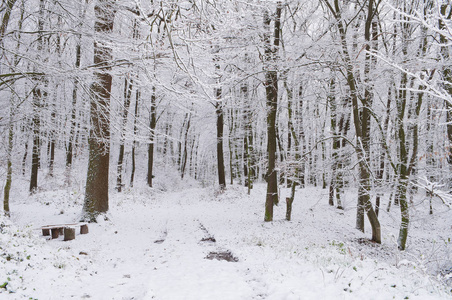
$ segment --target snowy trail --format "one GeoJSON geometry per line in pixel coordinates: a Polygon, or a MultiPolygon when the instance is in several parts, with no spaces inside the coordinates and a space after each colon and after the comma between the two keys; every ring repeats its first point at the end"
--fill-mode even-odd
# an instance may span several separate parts
{"type": "Polygon", "coordinates": [[[172,201],[183,202],[184,206],[174,206],[174,202],[165,209],[171,212],[165,220],[167,236],[163,243],[153,245],[152,250],[154,259],[149,278],[149,292],[145,295],[147,299],[250,299],[257,298],[253,294],[255,288],[249,285],[251,275],[244,276],[246,267],[239,263],[206,259],[207,253],[224,250],[211,241],[202,241],[203,238],[209,237],[199,217],[199,209],[186,209],[191,197],[199,197],[199,190],[192,193],[174,193],[168,197],[172,201]]]}

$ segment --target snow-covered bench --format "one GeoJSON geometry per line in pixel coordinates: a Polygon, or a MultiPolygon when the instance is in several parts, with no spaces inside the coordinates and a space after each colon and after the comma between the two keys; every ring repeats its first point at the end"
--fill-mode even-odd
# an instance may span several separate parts
{"type": "Polygon", "coordinates": [[[75,239],[75,229],[76,227],[80,227],[80,234],[86,234],[89,232],[87,223],[81,222],[82,223],[67,224],[49,225],[43,226],[41,227],[43,236],[47,236],[51,235],[52,239],[58,238],[60,234],[65,236],[64,237],[64,241],[67,241],[75,239]]]}

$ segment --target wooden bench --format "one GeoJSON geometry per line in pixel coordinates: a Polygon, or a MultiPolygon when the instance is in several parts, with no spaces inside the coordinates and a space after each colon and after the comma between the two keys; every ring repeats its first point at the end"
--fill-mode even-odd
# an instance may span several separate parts
{"type": "Polygon", "coordinates": [[[89,232],[87,223],[81,223],[68,224],[50,225],[42,226],[41,228],[43,237],[44,236],[50,236],[51,234],[52,239],[55,239],[59,237],[59,235],[64,235],[64,241],[67,241],[75,239],[75,229],[76,227],[80,227],[80,234],[86,234],[89,232]]]}

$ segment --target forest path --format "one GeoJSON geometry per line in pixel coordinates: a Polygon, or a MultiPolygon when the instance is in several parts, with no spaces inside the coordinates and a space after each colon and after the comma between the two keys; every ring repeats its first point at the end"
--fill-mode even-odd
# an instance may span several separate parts
{"type": "Polygon", "coordinates": [[[206,227],[204,220],[213,217],[220,220],[225,217],[224,213],[215,208],[215,202],[198,201],[210,197],[202,190],[194,189],[188,191],[166,194],[164,202],[153,214],[154,220],[162,225],[160,236],[164,237],[156,240],[149,251],[152,259],[151,268],[149,272],[149,288],[145,298],[150,299],[257,299],[264,296],[261,290],[265,287],[259,283],[259,274],[252,274],[249,267],[238,257],[239,262],[230,262],[225,260],[207,259],[210,253],[230,253],[226,245],[215,237],[215,232],[206,227]]]}

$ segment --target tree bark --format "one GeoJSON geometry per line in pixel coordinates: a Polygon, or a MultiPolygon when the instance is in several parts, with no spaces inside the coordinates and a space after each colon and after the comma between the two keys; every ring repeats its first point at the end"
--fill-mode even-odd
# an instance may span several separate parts
{"type": "MultiPolygon", "coordinates": [[[[30,185],[29,189],[30,193],[34,193],[38,186],[38,171],[40,164],[40,112],[43,99],[46,96],[44,91],[40,88],[45,84],[45,79],[34,76],[34,81],[36,85],[33,89],[32,93],[33,95],[33,117],[32,121],[33,127],[33,135],[32,158],[31,174],[30,181],[30,185]]],[[[44,27],[43,22],[43,16],[45,8],[45,0],[40,0],[39,6],[38,29],[39,30],[37,44],[37,53],[41,53],[43,50],[43,31],[44,27]]]]}
{"type": "MultiPolygon", "coordinates": [[[[440,36],[440,41],[441,47],[440,52],[443,63],[442,75],[444,83],[444,87],[447,93],[452,96],[452,68],[449,63],[451,54],[450,52],[450,41],[442,33],[440,36]]],[[[452,103],[446,101],[446,120],[448,144],[447,154],[447,160],[450,170],[452,170],[452,103]]],[[[442,4],[440,8],[440,12],[442,16],[445,20],[450,20],[451,16],[451,12],[452,8],[450,4],[442,4]],[[447,11],[449,7],[449,12],[447,11]]],[[[439,28],[445,31],[446,27],[443,20],[439,18],[439,28]]],[[[448,182],[448,187],[450,191],[452,188],[452,176],[450,176],[448,182]]]]}
{"type": "MultiPolygon", "coordinates": [[[[154,154],[155,132],[157,122],[156,113],[156,96],[155,87],[152,87],[151,103],[150,114],[150,123],[149,125],[150,129],[150,133],[148,149],[148,162],[147,179],[147,183],[149,187],[152,187],[153,183],[153,178],[154,154]]],[[[185,160],[186,158],[186,151],[185,153],[185,160]]],[[[185,165],[184,168],[185,170],[185,165]]]]}
{"type": "MultiPolygon", "coordinates": [[[[184,138],[184,145],[183,152],[181,152],[181,164],[180,162],[181,170],[181,179],[183,179],[185,175],[186,164],[187,160],[187,155],[188,149],[187,151],[188,138],[188,134],[190,129],[191,117],[191,112],[186,114],[186,124],[184,138]]],[[[182,130],[184,129],[183,127],[182,130]]]]}
{"type": "Polygon", "coordinates": [[[123,169],[123,165],[125,146],[125,140],[126,130],[128,115],[131,99],[133,84],[133,80],[127,77],[130,75],[126,75],[124,82],[124,90],[123,94],[124,100],[122,116],[122,124],[119,150],[117,168],[117,178],[116,189],[118,192],[122,192],[123,182],[122,177],[123,169]]]}
{"type": "Polygon", "coordinates": [[[4,196],[3,207],[4,213],[8,218],[10,215],[10,209],[9,205],[10,191],[12,183],[12,157],[13,143],[14,131],[13,120],[15,115],[13,105],[11,102],[11,110],[10,115],[8,136],[7,159],[7,168],[6,183],[4,189],[4,196]]]}
{"type": "MultiPolygon", "coordinates": [[[[7,167],[6,180],[4,190],[3,208],[5,216],[10,217],[10,207],[9,203],[10,197],[10,192],[12,184],[12,175],[13,171],[12,166],[12,154],[14,143],[14,125],[17,109],[20,104],[16,104],[14,100],[14,95],[10,95],[10,111],[8,129],[7,161],[7,167]]],[[[9,21],[9,15],[13,6],[15,1],[10,1],[6,4],[8,5],[2,24],[2,27],[0,31],[3,37],[5,31],[9,21]],[[6,18],[6,13],[8,15],[6,18]]],[[[23,26],[24,16],[24,4],[21,7],[21,12],[18,26],[19,32],[21,32],[23,26]]],[[[17,54],[20,46],[21,34],[19,33],[17,40],[16,49],[17,54]]],[[[17,66],[20,61],[19,55],[14,55],[14,66],[17,66]]]]}
{"type": "MultiPolygon", "coordinates": [[[[341,15],[341,9],[339,4],[339,0],[334,0],[334,8],[327,2],[329,8],[335,17],[337,22],[343,57],[345,64],[345,73],[347,84],[350,89],[350,95],[352,102],[354,124],[357,143],[356,150],[359,163],[358,168],[359,187],[358,191],[357,224],[357,230],[364,231],[364,212],[366,212],[372,228],[372,240],[377,243],[381,243],[381,231],[380,224],[373,208],[370,198],[370,193],[371,181],[369,170],[370,163],[369,159],[370,145],[369,137],[370,131],[370,113],[372,102],[372,95],[368,85],[365,86],[364,99],[362,99],[362,107],[359,106],[359,101],[357,83],[352,60],[349,53],[345,25],[341,15]]],[[[374,0],[369,0],[367,4],[368,9],[367,13],[365,37],[368,42],[370,39],[370,33],[371,23],[374,16],[374,0]]],[[[370,58],[367,51],[364,71],[366,80],[369,78],[370,58]]],[[[370,48],[370,42],[369,41],[366,46],[368,52],[370,48]]]]}
{"type": "Polygon", "coordinates": [[[218,178],[218,182],[221,190],[224,190],[226,187],[225,171],[224,160],[223,143],[224,125],[224,113],[222,105],[221,96],[221,92],[222,94],[221,88],[217,88],[215,92],[216,93],[217,103],[215,104],[216,108],[216,114],[217,120],[216,118],[217,136],[217,160],[218,178]]]}
{"type": "MultiPolygon", "coordinates": [[[[109,176],[110,138],[110,103],[112,76],[108,73],[111,69],[112,49],[108,46],[104,45],[101,41],[94,41],[94,64],[102,68],[102,70],[95,71],[94,76],[95,80],[91,86],[91,108],[90,112],[91,122],[91,128],[88,141],[89,145],[89,158],[82,220],[94,222],[99,214],[108,211],[108,180],[109,176]]],[[[101,37],[112,33],[115,14],[114,5],[114,1],[108,0],[99,0],[95,7],[95,33],[101,37]]]]}
{"type": "Polygon", "coordinates": [[[140,96],[140,92],[138,88],[136,91],[135,107],[134,112],[134,138],[132,146],[132,154],[131,152],[132,160],[132,166],[131,173],[130,186],[133,187],[134,182],[134,178],[136,166],[136,161],[135,157],[136,145],[137,145],[136,136],[138,132],[137,124],[138,116],[138,107],[140,96]]]}
{"type": "Polygon", "coordinates": [[[278,1],[276,12],[276,16],[274,28],[275,35],[274,38],[274,49],[272,49],[272,45],[270,39],[270,27],[271,19],[266,9],[264,12],[263,20],[264,24],[264,56],[265,80],[264,84],[266,91],[267,123],[267,139],[268,165],[266,177],[267,181],[267,190],[265,206],[265,214],[264,221],[273,221],[273,205],[278,202],[278,190],[277,172],[275,168],[276,160],[277,143],[276,136],[276,121],[278,98],[278,75],[276,69],[276,56],[279,46],[280,23],[281,9],[282,4],[278,1]]]}
{"type": "Polygon", "coordinates": [[[16,2],[16,0],[7,0],[6,3],[5,12],[3,16],[1,25],[0,26],[0,44],[4,43],[3,42],[3,39],[5,35],[6,31],[8,27],[11,14],[11,12],[16,2]]]}

